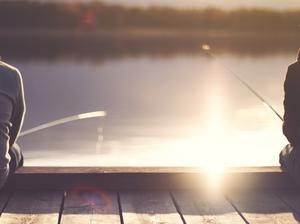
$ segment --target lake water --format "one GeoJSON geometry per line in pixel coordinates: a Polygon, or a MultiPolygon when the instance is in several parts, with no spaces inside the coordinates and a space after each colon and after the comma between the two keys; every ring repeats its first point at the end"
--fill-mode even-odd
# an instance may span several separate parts
{"type": "Polygon", "coordinates": [[[36,166],[186,166],[213,167],[236,166],[261,166],[278,165],[278,154],[287,142],[281,131],[282,121],[255,96],[225,69],[224,65],[243,79],[267,100],[279,113],[283,115],[283,83],[288,65],[294,61],[297,49],[270,53],[238,53],[234,51],[220,51],[216,50],[217,59],[213,59],[201,50],[189,53],[185,51],[167,54],[144,53],[123,55],[96,60],[86,57],[44,57],[38,58],[12,57],[8,62],[18,67],[23,75],[28,109],[23,130],[58,119],[72,115],[100,110],[107,112],[105,117],[77,121],[46,129],[24,137],[19,138],[19,143],[24,150],[25,158],[25,165],[36,166]]]}

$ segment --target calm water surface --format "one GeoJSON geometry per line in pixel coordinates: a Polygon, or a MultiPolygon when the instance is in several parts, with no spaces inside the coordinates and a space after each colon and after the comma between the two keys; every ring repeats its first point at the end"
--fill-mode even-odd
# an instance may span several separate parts
{"type": "Polygon", "coordinates": [[[28,108],[23,130],[70,115],[100,110],[107,111],[107,117],[78,121],[47,129],[19,139],[19,143],[23,147],[26,160],[25,165],[70,166],[202,166],[210,167],[237,166],[257,166],[278,165],[278,154],[287,142],[281,131],[281,121],[251,93],[236,80],[220,63],[221,62],[238,74],[252,86],[283,115],[283,91],[282,87],[287,67],[294,59],[294,52],[285,53],[243,56],[230,53],[218,54],[218,60],[214,60],[203,53],[195,54],[181,54],[157,57],[145,55],[107,59],[100,62],[82,59],[31,60],[15,59],[9,62],[19,68],[23,74],[28,108]]]}

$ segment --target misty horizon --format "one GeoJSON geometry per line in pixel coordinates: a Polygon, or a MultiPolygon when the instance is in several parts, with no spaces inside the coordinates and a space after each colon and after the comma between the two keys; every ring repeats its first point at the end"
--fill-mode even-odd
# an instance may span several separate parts
{"type": "MultiPolygon", "coordinates": [[[[148,7],[155,6],[171,7],[182,8],[202,8],[211,7],[224,9],[228,10],[240,8],[258,8],[280,10],[295,10],[300,9],[300,1],[296,0],[288,0],[284,1],[280,0],[269,0],[265,1],[253,0],[248,1],[236,0],[232,0],[224,2],[225,1],[215,0],[208,1],[202,0],[187,0],[183,1],[179,0],[164,0],[163,2],[158,0],[99,0],[95,2],[102,2],[110,4],[118,4],[126,6],[148,7]]],[[[78,2],[92,2],[96,0],[38,0],[34,0],[40,2],[67,2],[71,3],[78,2]]]]}

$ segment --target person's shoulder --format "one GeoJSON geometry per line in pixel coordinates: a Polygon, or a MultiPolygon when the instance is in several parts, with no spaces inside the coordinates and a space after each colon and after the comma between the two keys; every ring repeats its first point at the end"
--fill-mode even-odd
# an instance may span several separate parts
{"type": "Polygon", "coordinates": [[[11,65],[0,60],[0,78],[3,82],[5,80],[7,82],[17,82],[18,87],[22,81],[22,77],[20,71],[15,67],[11,65]]]}
{"type": "Polygon", "coordinates": [[[300,61],[297,61],[293,63],[288,66],[288,69],[291,70],[300,70],[300,61]]]}
{"type": "Polygon", "coordinates": [[[0,75],[14,75],[19,76],[20,74],[19,70],[15,67],[0,60],[0,75]]]}
{"type": "Polygon", "coordinates": [[[18,69],[13,66],[6,63],[2,61],[0,61],[0,92],[7,95],[12,98],[14,98],[18,95],[20,87],[20,83],[22,83],[22,78],[20,73],[18,69]]]}

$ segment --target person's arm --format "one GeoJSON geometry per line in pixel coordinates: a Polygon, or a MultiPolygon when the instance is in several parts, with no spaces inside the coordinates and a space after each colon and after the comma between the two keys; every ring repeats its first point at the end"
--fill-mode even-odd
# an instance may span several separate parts
{"type": "Polygon", "coordinates": [[[291,107],[292,103],[291,96],[292,98],[291,87],[292,83],[291,82],[291,73],[290,69],[288,69],[284,83],[284,103],[283,101],[284,109],[284,124],[285,126],[288,122],[289,124],[289,116],[291,111],[292,111],[291,107]]]}
{"type": "Polygon", "coordinates": [[[13,127],[11,128],[10,139],[10,146],[12,146],[16,141],[23,123],[25,113],[26,109],[24,95],[24,91],[22,77],[19,71],[17,70],[16,69],[17,76],[16,74],[17,88],[18,90],[16,100],[16,104],[14,114],[12,121],[12,123],[13,127]]]}
{"type": "Polygon", "coordinates": [[[0,92],[0,106],[1,104],[0,111],[0,189],[2,188],[6,181],[9,173],[9,163],[10,159],[9,152],[10,145],[9,144],[10,139],[9,134],[10,127],[11,125],[10,120],[13,109],[13,104],[11,99],[6,95],[0,92]]]}

